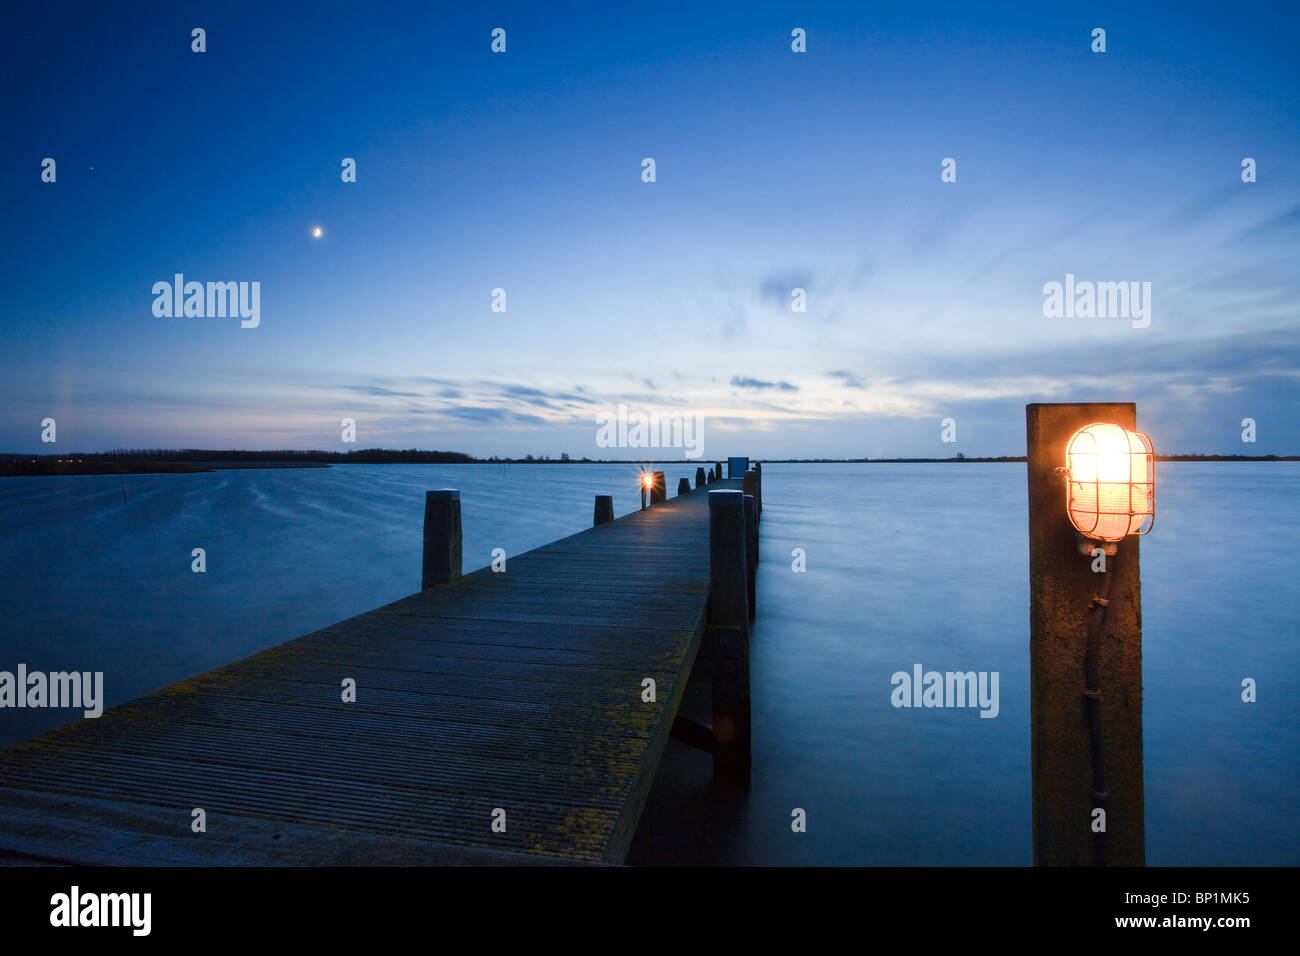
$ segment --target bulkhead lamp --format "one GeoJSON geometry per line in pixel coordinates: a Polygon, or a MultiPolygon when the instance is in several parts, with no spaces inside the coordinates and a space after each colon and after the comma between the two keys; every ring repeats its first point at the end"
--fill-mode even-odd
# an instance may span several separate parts
{"type": "Polygon", "coordinates": [[[1078,429],[1067,443],[1065,475],[1067,490],[1067,513],[1072,524],[1087,541],[1103,543],[1105,552],[1114,554],[1116,543],[1129,535],[1147,533],[1154,523],[1154,481],[1155,459],[1152,445],[1147,435],[1129,430],[1117,424],[1097,422],[1078,429]]]}

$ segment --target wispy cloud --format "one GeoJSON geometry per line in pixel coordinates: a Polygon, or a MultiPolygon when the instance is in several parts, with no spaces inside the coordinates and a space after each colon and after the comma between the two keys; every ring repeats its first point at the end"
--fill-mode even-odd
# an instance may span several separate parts
{"type": "Polygon", "coordinates": [[[859,389],[865,388],[865,384],[859,376],[852,372],[845,370],[832,371],[827,373],[829,377],[841,380],[844,387],[859,389]]]}
{"type": "Polygon", "coordinates": [[[1300,232],[1300,205],[1296,205],[1280,214],[1269,218],[1238,233],[1234,238],[1234,242],[1257,242],[1265,240],[1284,240],[1293,245],[1300,232]]]}
{"type": "Polygon", "coordinates": [[[381,396],[411,397],[420,398],[427,397],[420,393],[396,390],[379,386],[367,385],[321,385],[317,384],[316,388],[347,391],[365,395],[380,397],[381,396]]]}
{"type": "Polygon", "coordinates": [[[734,387],[750,389],[777,389],[783,391],[797,391],[799,387],[784,381],[766,381],[748,377],[733,376],[729,383],[734,387]]]}
{"type": "Polygon", "coordinates": [[[808,291],[812,284],[811,276],[805,271],[791,271],[778,274],[769,274],[760,280],[758,289],[760,300],[784,309],[788,309],[791,301],[792,291],[798,287],[808,291]]]}
{"type": "Polygon", "coordinates": [[[501,424],[542,425],[546,420],[537,416],[502,408],[471,406],[460,406],[445,409],[442,414],[450,418],[472,422],[501,424]]]}

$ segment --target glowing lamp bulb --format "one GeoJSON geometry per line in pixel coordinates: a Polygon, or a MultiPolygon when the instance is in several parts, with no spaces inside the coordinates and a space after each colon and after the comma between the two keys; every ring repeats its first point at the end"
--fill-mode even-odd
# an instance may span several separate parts
{"type": "Polygon", "coordinates": [[[1154,451],[1148,436],[1111,423],[1098,422],[1087,425],[1075,432],[1066,445],[1067,512],[1072,524],[1085,539],[1112,545],[1130,534],[1146,534],[1154,523],[1154,451]]]}

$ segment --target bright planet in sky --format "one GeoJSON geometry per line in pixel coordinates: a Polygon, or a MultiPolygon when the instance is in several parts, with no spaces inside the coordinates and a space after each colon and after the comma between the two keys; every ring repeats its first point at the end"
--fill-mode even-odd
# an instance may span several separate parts
{"type": "Polygon", "coordinates": [[[315,238],[319,238],[323,235],[323,231],[321,227],[317,226],[312,229],[312,236],[315,238]]]}

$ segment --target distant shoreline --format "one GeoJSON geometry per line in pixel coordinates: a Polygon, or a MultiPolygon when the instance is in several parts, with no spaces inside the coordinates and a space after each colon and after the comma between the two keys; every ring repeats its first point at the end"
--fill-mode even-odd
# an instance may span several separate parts
{"type": "MultiPolygon", "coordinates": [[[[477,459],[463,453],[408,450],[367,449],[354,452],[296,451],[228,451],[190,450],[159,452],[79,453],[68,455],[24,455],[0,453],[0,477],[201,473],[223,470],[282,468],[321,468],[351,464],[427,464],[544,465],[596,464],[697,466],[714,463],[718,459],[647,459],[499,458],[477,459]]],[[[959,457],[942,458],[850,458],[750,459],[770,464],[899,464],[1024,463],[1025,456],[959,457]]],[[[1157,455],[1159,462],[1264,461],[1300,461],[1300,456],[1190,455],[1157,455]]]]}

